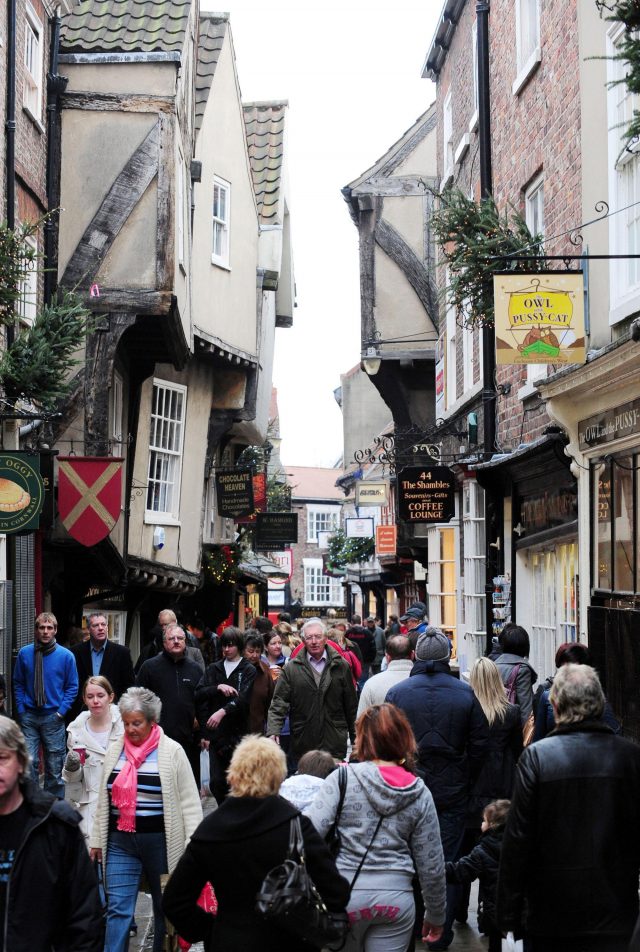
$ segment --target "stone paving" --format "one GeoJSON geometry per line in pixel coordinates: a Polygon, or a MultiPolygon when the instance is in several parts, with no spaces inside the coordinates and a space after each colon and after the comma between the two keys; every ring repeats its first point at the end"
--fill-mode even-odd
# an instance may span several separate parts
{"type": "MultiPolygon", "coordinates": [[[[476,888],[472,889],[468,923],[464,925],[454,924],[455,938],[450,947],[450,952],[486,952],[488,940],[478,934],[476,915],[477,891],[477,884],[473,884],[476,888]]],[[[136,920],[138,924],[138,934],[130,940],[130,952],[151,952],[153,944],[151,908],[151,901],[148,895],[140,893],[136,911],[136,920]]],[[[203,952],[203,946],[200,942],[191,947],[192,952],[203,952]]],[[[416,942],[415,950],[424,952],[425,947],[421,942],[416,942]]]]}

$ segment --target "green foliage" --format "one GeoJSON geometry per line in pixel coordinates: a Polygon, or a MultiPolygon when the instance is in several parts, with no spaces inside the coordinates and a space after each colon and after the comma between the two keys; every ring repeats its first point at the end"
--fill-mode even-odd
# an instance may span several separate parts
{"type": "Polygon", "coordinates": [[[22,398],[33,402],[44,410],[52,410],[68,391],[71,382],[64,380],[74,363],[73,354],[81,344],[89,327],[90,313],[73,293],[67,292],[59,296],[54,295],[50,303],[44,306],[29,329],[17,335],[10,347],[0,357],[0,382],[8,400],[13,403],[22,398]]]}
{"type": "Polygon", "coordinates": [[[236,543],[210,549],[203,554],[203,567],[206,574],[217,584],[222,584],[233,581],[239,575],[239,564],[242,553],[241,547],[236,543]]]}
{"type": "Polygon", "coordinates": [[[375,554],[375,543],[373,538],[348,538],[342,530],[338,530],[328,539],[329,563],[332,569],[341,569],[350,564],[366,561],[375,554]]]}
{"type": "Polygon", "coordinates": [[[16,318],[16,305],[20,298],[20,288],[29,273],[36,265],[38,253],[27,239],[37,234],[40,222],[31,224],[27,223],[11,229],[4,223],[0,224],[0,324],[5,326],[13,324],[16,318]]]}
{"type": "MultiPolygon", "coordinates": [[[[605,18],[609,21],[624,23],[625,29],[617,44],[617,52],[612,58],[626,63],[628,67],[624,78],[611,84],[616,85],[621,82],[625,83],[629,92],[633,94],[640,94],[640,37],[637,33],[640,29],[640,5],[637,0],[620,0],[612,4],[603,4],[610,10],[610,14],[605,18]]],[[[623,147],[621,152],[637,144],[640,139],[640,111],[634,109],[627,128],[622,132],[623,147]]]]}
{"type": "Polygon", "coordinates": [[[291,511],[291,487],[282,482],[282,477],[269,476],[267,483],[267,511],[272,512],[286,512],[291,511]]]}
{"type": "Polygon", "coordinates": [[[431,226],[449,270],[449,282],[445,290],[446,300],[461,316],[466,325],[493,324],[494,318],[492,273],[510,267],[515,271],[541,271],[545,264],[540,258],[542,237],[532,235],[523,217],[511,206],[501,214],[491,196],[478,203],[468,197],[458,188],[452,187],[437,195],[440,205],[431,217],[431,226]],[[508,263],[506,256],[520,252],[525,248],[531,250],[532,259],[508,263]]]}

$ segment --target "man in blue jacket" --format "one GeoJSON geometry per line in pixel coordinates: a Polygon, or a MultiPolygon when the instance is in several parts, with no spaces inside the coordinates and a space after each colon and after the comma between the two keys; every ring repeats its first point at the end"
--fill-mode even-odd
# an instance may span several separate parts
{"type": "Polygon", "coordinates": [[[59,799],[64,799],[64,785],[61,775],[66,753],[65,715],[75,700],[78,692],[78,676],[74,657],[71,651],[56,643],[57,621],[54,615],[44,612],[36,618],[34,643],[21,648],[18,654],[13,677],[18,721],[22,728],[29,750],[33,780],[38,783],[39,746],[43,748],[45,773],[44,788],[59,799]]]}
{"type": "MultiPolygon", "coordinates": [[[[418,746],[418,770],[432,794],[438,815],[445,862],[455,861],[460,856],[471,786],[481,767],[489,736],[487,720],[470,686],[452,675],[449,664],[450,644],[446,635],[436,628],[428,627],[418,638],[415,653],[416,661],[409,677],[391,688],[385,699],[405,712],[412,726],[418,746]]],[[[447,915],[442,938],[426,946],[433,950],[447,949],[453,940],[452,924],[457,903],[460,897],[460,886],[451,883],[447,888],[447,915]]]]}

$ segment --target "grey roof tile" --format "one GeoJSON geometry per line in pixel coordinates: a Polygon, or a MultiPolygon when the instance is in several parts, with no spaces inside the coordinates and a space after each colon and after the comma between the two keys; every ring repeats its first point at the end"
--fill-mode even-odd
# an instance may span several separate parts
{"type": "Polygon", "coordinates": [[[228,27],[229,14],[200,14],[198,49],[198,62],[196,74],[196,131],[200,130],[211,86],[228,27]]]}
{"type": "Polygon", "coordinates": [[[61,50],[66,53],[77,52],[181,52],[183,48],[191,6],[191,0],[79,0],[70,13],[62,18],[61,41],[61,50]]]}
{"type": "Polygon", "coordinates": [[[260,221],[264,223],[274,223],[277,218],[280,195],[284,141],[284,129],[286,110],[288,105],[287,101],[247,103],[243,106],[249,158],[260,221]]]}

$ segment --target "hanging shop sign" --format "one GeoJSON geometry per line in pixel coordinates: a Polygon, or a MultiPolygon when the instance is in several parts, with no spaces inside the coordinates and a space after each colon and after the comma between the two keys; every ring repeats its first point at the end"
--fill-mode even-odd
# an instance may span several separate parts
{"type": "Polygon", "coordinates": [[[530,535],[566,524],[574,522],[577,518],[577,495],[575,485],[545,491],[534,495],[523,497],[520,503],[520,523],[523,529],[530,535]]]}
{"type": "Polygon", "coordinates": [[[584,320],[584,285],[582,272],[558,272],[554,271],[528,275],[515,273],[494,275],[494,294],[496,357],[496,365],[533,364],[549,364],[563,365],[584,363],[586,358],[584,320]]]}
{"type": "Polygon", "coordinates": [[[405,467],[398,476],[398,510],[400,519],[407,522],[432,523],[442,523],[450,521],[455,513],[455,501],[456,489],[455,476],[449,468],[440,466],[431,467],[405,467]]]}
{"type": "Polygon", "coordinates": [[[257,512],[264,512],[267,508],[267,478],[265,472],[261,472],[253,475],[252,480],[254,510],[249,516],[236,517],[236,522],[240,524],[251,524],[255,522],[257,512]]]}
{"type": "Polygon", "coordinates": [[[218,515],[222,517],[238,518],[242,516],[251,515],[254,511],[253,474],[251,470],[237,470],[218,470],[215,475],[218,515]]]}
{"type": "Polygon", "coordinates": [[[389,495],[389,485],[388,481],[367,481],[356,481],[356,499],[355,503],[356,507],[366,506],[377,507],[387,506],[389,495]]]}
{"type": "Polygon", "coordinates": [[[257,514],[255,526],[256,526],[254,548],[259,549],[273,551],[298,542],[298,514],[290,512],[266,512],[257,514]]]}
{"type": "Polygon", "coordinates": [[[284,587],[291,579],[293,571],[293,553],[291,547],[280,551],[274,551],[270,552],[270,559],[286,573],[286,577],[280,578],[269,578],[268,585],[269,590],[274,589],[284,589],[284,587]]]}
{"type": "Polygon", "coordinates": [[[397,547],[397,527],[394,525],[378,525],[376,528],[376,538],[375,549],[377,555],[395,555],[397,547]]]}
{"type": "Polygon", "coordinates": [[[61,521],[68,533],[83,546],[93,546],[109,535],[118,521],[122,507],[122,492],[123,458],[99,457],[59,456],[58,461],[58,510],[61,521]]]}
{"type": "Polygon", "coordinates": [[[45,487],[40,470],[40,456],[36,455],[17,453],[0,453],[0,533],[13,534],[32,532],[39,528],[39,517],[45,501],[45,487]]]}
{"type": "Polygon", "coordinates": [[[344,519],[345,531],[346,538],[373,538],[374,534],[374,522],[373,518],[348,518],[344,519]]]}
{"type": "Polygon", "coordinates": [[[603,411],[578,423],[578,430],[579,446],[581,450],[596,446],[603,445],[630,436],[640,434],[640,400],[637,399],[603,411]]]}

